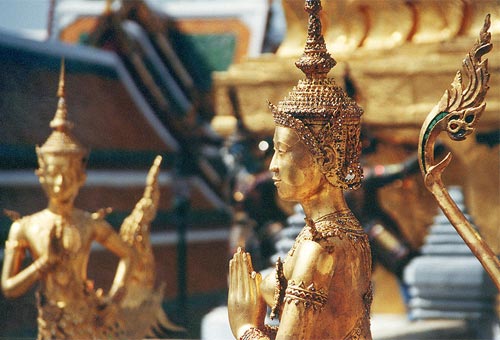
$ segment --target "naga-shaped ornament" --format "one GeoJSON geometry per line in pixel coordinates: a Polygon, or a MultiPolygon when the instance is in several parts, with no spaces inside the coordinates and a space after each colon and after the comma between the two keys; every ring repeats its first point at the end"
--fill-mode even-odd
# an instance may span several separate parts
{"type": "Polygon", "coordinates": [[[453,141],[462,141],[473,132],[486,105],[484,100],[489,87],[488,59],[481,60],[481,58],[492,49],[491,35],[488,31],[490,24],[490,15],[488,14],[479,35],[479,39],[463,61],[463,71],[458,71],[450,88],[444,94],[441,99],[428,115],[422,126],[419,138],[419,161],[425,185],[429,191],[433,194],[442,210],[460,235],[481,263],[500,291],[500,262],[488,245],[474,229],[448,193],[440,177],[452,159],[450,152],[441,161],[436,162],[434,158],[434,148],[437,137],[444,130],[453,141]]]}

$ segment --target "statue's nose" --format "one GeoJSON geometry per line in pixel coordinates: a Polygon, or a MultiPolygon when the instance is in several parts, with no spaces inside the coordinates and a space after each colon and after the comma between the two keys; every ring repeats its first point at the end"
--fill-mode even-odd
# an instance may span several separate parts
{"type": "Polygon", "coordinates": [[[269,168],[270,171],[274,173],[278,173],[279,167],[278,169],[276,158],[274,154],[273,156],[270,163],[269,168]]]}

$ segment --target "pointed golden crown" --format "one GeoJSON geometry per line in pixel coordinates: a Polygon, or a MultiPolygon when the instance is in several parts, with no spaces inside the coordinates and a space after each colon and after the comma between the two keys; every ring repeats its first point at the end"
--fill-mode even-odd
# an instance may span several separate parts
{"type": "Polygon", "coordinates": [[[320,0],[305,0],[305,11],[309,13],[308,35],[303,56],[294,64],[306,74],[306,79],[300,80],[285,99],[276,106],[269,104],[276,124],[294,129],[303,143],[307,146],[322,168],[324,174],[332,184],[343,189],[354,189],[359,187],[362,177],[362,170],[359,160],[361,151],[360,132],[360,121],[363,110],[335,83],[334,79],[327,77],[328,72],[335,66],[336,62],[327,51],[325,42],[322,33],[322,27],[319,13],[322,9],[320,0]]]}
{"type": "Polygon", "coordinates": [[[41,147],[36,147],[39,162],[44,154],[59,154],[63,155],[85,157],[88,152],[73,135],[71,131],[73,128],[74,124],[67,120],[67,110],[65,100],[65,73],[64,60],[62,60],[58,91],[57,94],[59,98],[57,109],[54,117],[50,123],[50,126],[53,130],[51,134],[46,141],[41,147]]]}

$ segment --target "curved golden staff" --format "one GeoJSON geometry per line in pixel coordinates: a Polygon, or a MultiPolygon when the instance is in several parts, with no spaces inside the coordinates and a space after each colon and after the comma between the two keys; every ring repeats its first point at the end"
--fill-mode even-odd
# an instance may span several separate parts
{"type": "Polygon", "coordinates": [[[424,122],[419,137],[419,159],[420,167],[424,177],[425,186],[433,194],[441,208],[458,233],[476,256],[492,279],[500,292],[500,262],[491,249],[467,220],[447,191],[442,182],[441,175],[451,161],[451,152],[439,162],[435,164],[434,155],[434,147],[436,139],[442,131],[446,131],[449,137],[455,141],[461,141],[474,131],[476,125],[486,105],[484,99],[489,88],[488,59],[481,61],[481,57],[492,50],[491,35],[488,31],[490,24],[490,15],[488,14],[485,19],[484,25],[480,32],[479,39],[463,61],[463,70],[457,72],[454,80],[439,102],[431,111],[424,122]],[[465,81],[463,75],[467,77],[465,81]]]}

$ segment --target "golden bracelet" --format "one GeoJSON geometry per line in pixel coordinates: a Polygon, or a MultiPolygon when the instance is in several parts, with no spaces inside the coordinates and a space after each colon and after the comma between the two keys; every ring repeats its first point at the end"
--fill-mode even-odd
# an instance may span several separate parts
{"type": "Polygon", "coordinates": [[[285,295],[285,291],[287,287],[287,281],[284,275],[283,268],[283,262],[279,256],[276,262],[275,282],[274,297],[273,305],[271,309],[270,318],[274,321],[275,317],[281,315],[282,307],[285,295]]]}
{"type": "Polygon", "coordinates": [[[42,274],[45,273],[49,266],[48,262],[42,263],[41,264],[42,258],[40,258],[33,262],[34,268],[35,266],[36,271],[42,274]]]}
{"type": "Polygon", "coordinates": [[[8,240],[6,241],[5,242],[5,251],[11,251],[15,250],[15,249],[20,247],[20,242],[16,240],[8,240]]]}
{"type": "Polygon", "coordinates": [[[265,338],[267,338],[267,336],[264,332],[257,328],[253,327],[252,327],[247,330],[244,333],[240,338],[240,340],[255,340],[265,338]]]}
{"type": "Polygon", "coordinates": [[[264,333],[271,339],[275,339],[279,328],[278,326],[270,326],[266,324],[265,326],[264,324],[264,333]]]}

